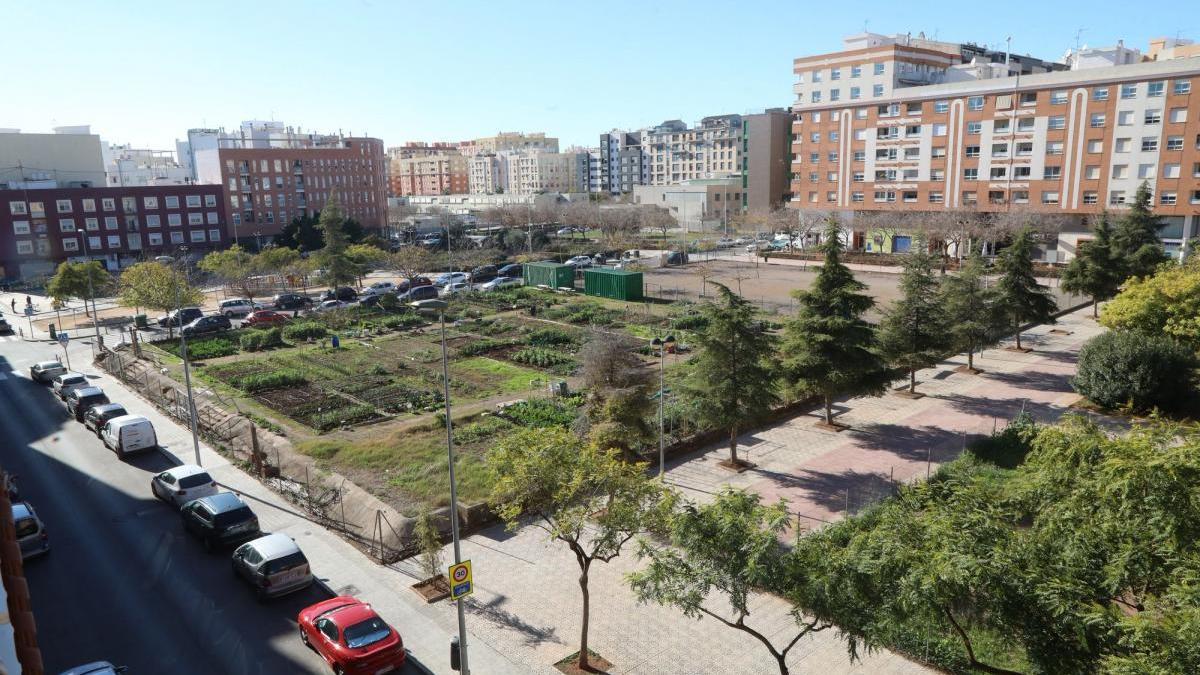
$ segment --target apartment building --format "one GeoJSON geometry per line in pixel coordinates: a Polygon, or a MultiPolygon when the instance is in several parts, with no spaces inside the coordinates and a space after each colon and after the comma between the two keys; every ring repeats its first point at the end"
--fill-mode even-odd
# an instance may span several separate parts
{"type": "Polygon", "coordinates": [[[176,160],[175,153],[169,150],[159,150],[136,148],[128,144],[118,145],[103,143],[102,150],[107,180],[106,184],[111,187],[125,187],[159,185],[179,185],[193,183],[190,168],[182,165],[176,160]]]}
{"type": "Polygon", "coordinates": [[[577,153],[534,152],[502,152],[497,155],[506,165],[506,179],[505,192],[520,195],[554,192],[580,192],[577,153]]]}
{"type": "Polygon", "coordinates": [[[199,183],[223,185],[227,192],[224,208],[232,237],[239,241],[277,234],[295,217],[316,215],[332,197],[337,200],[345,216],[357,220],[367,229],[381,229],[386,225],[387,209],[386,156],[380,139],[326,134],[302,134],[274,123],[267,127],[257,126],[265,123],[244,123],[241,133],[220,135],[216,148],[193,151],[199,183]]]}
{"type": "Polygon", "coordinates": [[[467,157],[468,179],[469,193],[487,195],[505,192],[507,184],[507,163],[495,154],[490,153],[467,157]]]}
{"type": "Polygon", "coordinates": [[[640,144],[648,166],[648,185],[668,185],[690,180],[722,178],[740,174],[741,169],[743,121],[741,115],[717,115],[703,118],[699,123],[690,128],[680,120],[668,120],[655,127],[643,130],[640,144]]]}
{"type": "Polygon", "coordinates": [[[113,272],[139,260],[165,254],[176,255],[180,246],[188,246],[192,252],[201,253],[228,245],[225,192],[220,185],[179,185],[116,187],[43,187],[41,182],[22,183],[10,182],[0,188],[0,278],[25,279],[53,273],[56,266],[63,261],[101,260],[113,272]]]}
{"type": "Polygon", "coordinates": [[[0,187],[7,183],[30,185],[36,182],[45,187],[100,187],[106,185],[106,178],[101,139],[86,126],[55,127],[52,133],[23,133],[18,129],[0,129],[0,187]]]}
{"type": "Polygon", "coordinates": [[[1017,209],[1066,216],[1069,224],[1052,258],[1069,260],[1079,239],[1086,236],[1085,218],[1105,210],[1120,211],[1143,181],[1153,189],[1155,211],[1162,219],[1161,234],[1169,251],[1176,251],[1196,234],[1200,219],[1200,99],[1192,90],[1200,84],[1200,56],[1188,56],[1186,41],[1164,41],[1153,60],[1123,46],[1070,52],[1066,64],[984,58],[952,43],[910,43],[905,37],[864,34],[847,38],[844,51],[795,59],[791,205],[799,209],[842,211],[852,217],[855,212],[896,210],[916,212],[966,208],[989,214],[1017,209]]]}
{"type": "Polygon", "coordinates": [[[635,185],[644,185],[650,182],[649,169],[650,165],[642,146],[643,131],[623,131],[615,129],[600,136],[599,152],[600,156],[600,171],[599,182],[602,190],[614,195],[631,193],[635,185]]]}
{"type": "Polygon", "coordinates": [[[388,149],[388,183],[390,196],[458,194],[467,192],[469,188],[468,166],[467,159],[460,154],[457,145],[448,143],[411,143],[388,149]]]}
{"type": "Polygon", "coordinates": [[[733,224],[733,219],[742,211],[744,190],[740,176],[715,179],[694,179],[671,185],[638,185],[633,188],[633,203],[651,205],[666,209],[676,220],[678,226],[688,231],[722,231],[733,224]]]}
{"type": "Polygon", "coordinates": [[[458,144],[460,153],[468,157],[484,154],[494,154],[502,152],[536,152],[559,153],[559,139],[552,137],[547,137],[544,132],[531,133],[515,132],[502,132],[494,136],[485,137],[463,142],[458,144]]]}
{"type": "Polygon", "coordinates": [[[743,116],[741,184],[742,210],[763,213],[780,208],[790,200],[790,157],[792,113],[784,108],[772,108],[762,112],[743,116]]]}

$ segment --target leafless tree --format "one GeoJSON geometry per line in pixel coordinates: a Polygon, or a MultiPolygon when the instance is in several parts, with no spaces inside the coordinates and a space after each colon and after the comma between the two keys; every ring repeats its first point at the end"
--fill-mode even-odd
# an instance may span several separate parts
{"type": "Polygon", "coordinates": [[[405,279],[411,279],[419,274],[433,271],[438,265],[438,255],[426,247],[417,245],[408,245],[401,248],[389,256],[387,263],[405,279]]]}
{"type": "Polygon", "coordinates": [[[673,215],[666,209],[651,205],[643,205],[638,210],[638,219],[640,227],[661,233],[664,240],[668,237],[669,230],[677,226],[677,222],[673,215]]]}

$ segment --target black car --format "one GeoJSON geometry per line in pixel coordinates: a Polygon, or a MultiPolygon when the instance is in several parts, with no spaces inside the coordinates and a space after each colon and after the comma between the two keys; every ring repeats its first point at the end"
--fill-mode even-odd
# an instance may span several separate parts
{"type": "Polygon", "coordinates": [[[473,269],[470,274],[470,282],[473,284],[483,283],[494,279],[498,276],[496,267],[492,265],[485,265],[473,269]]]}
{"type": "Polygon", "coordinates": [[[498,268],[496,276],[499,277],[511,277],[518,278],[522,277],[523,266],[519,263],[511,263],[498,268]]]}
{"type": "Polygon", "coordinates": [[[186,336],[192,336],[223,331],[232,329],[232,323],[228,317],[221,315],[213,315],[211,316],[203,316],[184,326],[180,331],[186,336]]]}
{"type": "Polygon", "coordinates": [[[100,387],[81,387],[72,390],[66,397],[65,402],[68,410],[77,421],[82,422],[86,413],[93,407],[109,403],[109,400],[100,387]]]}
{"type": "Polygon", "coordinates": [[[378,306],[381,299],[387,294],[378,294],[376,295],[371,295],[363,297],[358,303],[360,307],[369,308],[378,306]]]}
{"type": "Polygon", "coordinates": [[[158,323],[160,327],[165,327],[172,325],[177,326],[186,325],[203,316],[202,310],[198,307],[188,307],[178,310],[174,310],[163,316],[158,319],[158,323]]]}
{"type": "Polygon", "coordinates": [[[428,286],[418,286],[403,293],[398,296],[398,300],[402,303],[409,303],[417,301],[437,298],[439,294],[439,289],[435,286],[430,285],[428,286]]]}
{"type": "Polygon", "coordinates": [[[95,406],[88,409],[83,417],[83,422],[86,428],[93,430],[98,437],[100,434],[100,430],[108,420],[129,414],[125,408],[119,404],[109,403],[95,406]]]}
{"type": "Polygon", "coordinates": [[[311,307],[313,303],[312,299],[303,295],[291,293],[275,295],[272,300],[272,308],[279,310],[289,310],[306,309],[311,307]]]}
{"type": "Polygon", "coordinates": [[[251,510],[235,493],[224,492],[187,502],[180,511],[184,529],[198,537],[209,552],[219,547],[243,542],[259,537],[261,533],[257,517],[251,510]]]}
{"type": "Polygon", "coordinates": [[[331,300],[335,299],[344,302],[354,302],[358,296],[357,292],[353,288],[347,287],[338,287],[336,292],[332,289],[327,290],[322,297],[323,300],[331,300]]]}

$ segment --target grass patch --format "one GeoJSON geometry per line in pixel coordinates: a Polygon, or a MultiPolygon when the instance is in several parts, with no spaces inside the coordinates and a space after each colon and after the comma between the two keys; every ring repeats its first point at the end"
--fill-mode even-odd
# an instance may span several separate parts
{"type": "Polygon", "coordinates": [[[481,388],[480,392],[507,393],[516,393],[529,391],[533,380],[544,381],[546,376],[537,371],[487,357],[478,356],[461,360],[456,363],[451,364],[452,378],[465,377],[481,388]]]}

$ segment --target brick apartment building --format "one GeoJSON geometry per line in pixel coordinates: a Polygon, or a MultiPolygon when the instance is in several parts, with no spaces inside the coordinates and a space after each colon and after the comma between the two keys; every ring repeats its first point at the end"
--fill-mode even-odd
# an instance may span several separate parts
{"type": "Polygon", "coordinates": [[[199,254],[228,245],[225,190],[219,185],[174,185],[139,187],[75,187],[25,188],[12,182],[7,190],[0,187],[0,279],[23,279],[51,273],[63,261],[102,260],[109,270],[115,271],[132,263],[160,255],[177,255],[182,245],[199,254]]]}
{"type": "Polygon", "coordinates": [[[1155,212],[1163,218],[1160,233],[1169,252],[1175,252],[1200,230],[1200,86],[1200,55],[1190,43],[1178,40],[1155,40],[1148,55],[1122,46],[1072,52],[1064,65],[1013,57],[973,46],[867,33],[846,38],[844,51],[795,59],[791,205],[798,209],[842,212],[849,216],[863,211],[930,211],[964,208],[989,213],[1019,209],[1065,215],[1071,224],[1059,240],[1057,260],[1070,259],[1076,242],[1086,235],[1085,217],[1107,209],[1118,213],[1145,181],[1153,189],[1155,212]]]}
{"type": "Polygon", "coordinates": [[[469,188],[467,158],[460,153],[456,144],[444,143],[411,143],[388,149],[388,174],[389,196],[429,196],[467,193],[469,188]]]}

